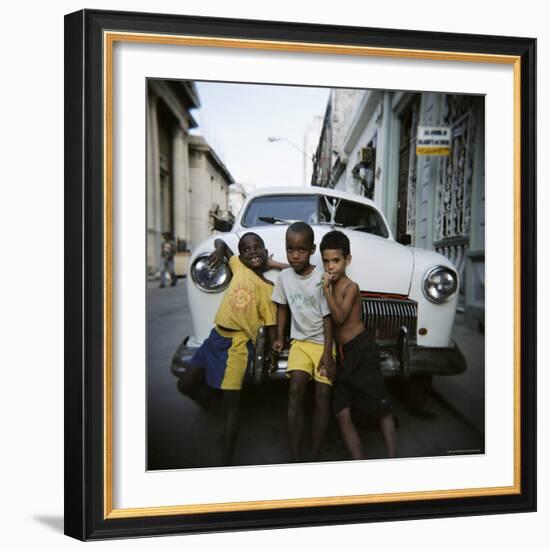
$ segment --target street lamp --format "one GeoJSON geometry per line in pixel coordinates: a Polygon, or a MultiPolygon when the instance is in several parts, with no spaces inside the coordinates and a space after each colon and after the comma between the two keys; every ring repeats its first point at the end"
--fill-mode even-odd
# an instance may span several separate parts
{"type": "Polygon", "coordinates": [[[291,141],[286,138],[282,137],[270,136],[266,139],[271,143],[281,141],[285,141],[301,153],[307,158],[312,161],[313,161],[313,157],[305,152],[296,145],[291,141]]]}

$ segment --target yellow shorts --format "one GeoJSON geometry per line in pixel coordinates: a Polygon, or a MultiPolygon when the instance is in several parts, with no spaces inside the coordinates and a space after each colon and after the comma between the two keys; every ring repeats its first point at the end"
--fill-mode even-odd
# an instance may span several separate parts
{"type": "Polygon", "coordinates": [[[332,385],[330,379],[325,376],[320,374],[318,370],[318,366],[324,351],[324,344],[320,344],[312,341],[297,340],[293,340],[290,347],[287,366],[287,376],[292,371],[300,371],[307,372],[316,382],[320,382],[325,384],[332,385]]]}

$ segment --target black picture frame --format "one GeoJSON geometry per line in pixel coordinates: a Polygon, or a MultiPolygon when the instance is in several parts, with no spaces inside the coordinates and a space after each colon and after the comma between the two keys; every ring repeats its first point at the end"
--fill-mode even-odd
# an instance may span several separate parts
{"type": "Polygon", "coordinates": [[[137,13],[84,10],[65,16],[65,533],[80,540],[319,525],[536,511],[536,220],[536,39],[412,31],[137,13]],[[118,516],[110,514],[104,459],[107,444],[104,431],[106,393],[104,381],[105,325],[105,235],[104,138],[104,31],[164,35],[177,35],[394,49],[419,51],[512,56],[517,59],[520,79],[519,188],[520,212],[519,274],[520,374],[519,379],[520,427],[519,456],[521,465],[518,490],[513,494],[489,494],[480,496],[329,505],[161,515],[118,516]]]}

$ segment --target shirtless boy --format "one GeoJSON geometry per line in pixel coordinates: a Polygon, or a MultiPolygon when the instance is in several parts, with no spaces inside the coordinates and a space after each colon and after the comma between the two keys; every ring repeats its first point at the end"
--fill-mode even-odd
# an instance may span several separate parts
{"type": "Polygon", "coordinates": [[[395,427],[391,410],[391,404],[385,389],[384,381],[381,372],[377,345],[369,338],[361,318],[361,300],[359,286],[346,275],[346,268],[351,262],[350,244],[346,234],[335,230],[325,234],[320,244],[320,249],[325,270],[322,288],[328,304],[335,327],[335,339],[338,345],[337,369],[333,393],[333,408],[345,443],[353,459],[363,459],[362,444],[352,418],[351,407],[356,408],[378,418],[381,430],[385,440],[388,457],[396,457],[395,427]]]}

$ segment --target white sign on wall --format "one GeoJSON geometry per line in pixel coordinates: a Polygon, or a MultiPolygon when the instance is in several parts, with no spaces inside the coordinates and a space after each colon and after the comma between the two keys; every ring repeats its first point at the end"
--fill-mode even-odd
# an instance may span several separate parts
{"type": "Polygon", "coordinates": [[[451,143],[451,131],[450,127],[436,126],[418,126],[416,153],[418,155],[449,155],[451,143]]]}

